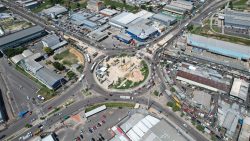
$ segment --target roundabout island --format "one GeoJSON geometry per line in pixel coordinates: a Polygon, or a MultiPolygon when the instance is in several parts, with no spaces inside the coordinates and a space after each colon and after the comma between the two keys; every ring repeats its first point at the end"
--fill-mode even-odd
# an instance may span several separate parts
{"type": "Polygon", "coordinates": [[[117,92],[123,92],[132,91],[137,89],[142,86],[146,82],[149,77],[150,71],[151,71],[147,61],[143,59],[139,56],[133,56],[122,54],[118,56],[109,56],[102,59],[97,65],[94,71],[94,76],[95,80],[99,86],[108,91],[117,92]]]}

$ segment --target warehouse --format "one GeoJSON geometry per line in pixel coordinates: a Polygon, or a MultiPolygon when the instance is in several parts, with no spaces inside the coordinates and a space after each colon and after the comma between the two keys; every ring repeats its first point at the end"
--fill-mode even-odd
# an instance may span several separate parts
{"type": "Polygon", "coordinates": [[[106,9],[108,8],[104,9],[98,12],[101,14],[105,16],[111,17],[118,13],[119,12],[113,9],[106,9]]]}
{"type": "Polygon", "coordinates": [[[89,38],[95,41],[100,42],[102,40],[103,40],[108,37],[108,34],[99,30],[95,30],[95,31],[90,32],[88,35],[89,38]]]}
{"type": "Polygon", "coordinates": [[[177,0],[175,1],[171,1],[170,5],[182,8],[187,10],[188,11],[194,10],[193,9],[193,2],[181,0],[177,0]]]}
{"type": "Polygon", "coordinates": [[[61,14],[65,14],[67,11],[68,10],[64,7],[58,4],[56,4],[56,5],[50,8],[46,9],[43,10],[42,13],[48,16],[51,16],[53,18],[58,15],[61,14]]]}
{"type": "Polygon", "coordinates": [[[183,8],[171,5],[165,5],[163,9],[164,10],[168,12],[175,13],[173,14],[183,15],[187,13],[187,10],[183,8]]]}
{"type": "Polygon", "coordinates": [[[130,44],[132,40],[133,39],[129,36],[125,34],[120,34],[113,36],[118,40],[123,42],[127,44],[130,44]]]}
{"type": "Polygon", "coordinates": [[[170,141],[174,140],[179,141],[187,141],[188,139],[182,135],[178,133],[176,129],[171,125],[163,119],[161,120],[150,115],[145,115],[147,116],[137,113],[131,115],[128,119],[124,119],[127,121],[122,121],[121,125],[112,127],[112,131],[116,134],[113,139],[110,140],[113,141],[130,141],[128,140],[135,141],[170,141]]]}
{"type": "Polygon", "coordinates": [[[109,24],[115,27],[120,28],[127,28],[128,26],[133,24],[144,19],[148,19],[148,18],[152,17],[153,13],[143,10],[135,14],[128,12],[123,12],[110,19],[109,24]]]}
{"type": "Polygon", "coordinates": [[[245,81],[241,79],[235,78],[234,77],[234,81],[231,89],[230,95],[241,99],[245,101],[246,101],[248,93],[249,85],[250,84],[245,81]]]}
{"type": "Polygon", "coordinates": [[[188,34],[187,39],[187,44],[192,46],[195,47],[203,49],[208,51],[214,53],[229,57],[239,59],[245,60],[249,60],[250,58],[250,50],[248,46],[241,45],[233,43],[223,41],[215,39],[202,36],[193,34],[188,34]]]}
{"type": "Polygon", "coordinates": [[[128,27],[125,32],[128,34],[134,39],[141,42],[145,42],[146,40],[155,36],[159,36],[160,34],[157,29],[150,25],[147,24],[152,21],[148,20],[143,19],[145,20],[140,20],[140,21],[128,27]]]}
{"type": "Polygon", "coordinates": [[[175,24],[177,22],[176,18],[170,16],[160,13],[156,14],[154,14],[152,18],[152,19],[160,22],[164,24],[165,25],[169,26],[175,24]]]}
{"type": "Polygon", "coordinates": [[[250,27],[250,13],[246,12],[243,12],[235,11],[227,9],[226,11],[225,9],[224,16],[224,22],[225,26],[230,27],[238,28],[243,29],[249,29],[250,27]]]}
{"type": "Polygon", "coordinates": [[[1,38],[0,39],[0,50],[11,47],[15,47],[24,43],[26,43],[34,39],[45,35],[46,33],[44,29],[40,26],[33,26],[33,27],[25,29],[21,31],[5,36],[1,38]]]}

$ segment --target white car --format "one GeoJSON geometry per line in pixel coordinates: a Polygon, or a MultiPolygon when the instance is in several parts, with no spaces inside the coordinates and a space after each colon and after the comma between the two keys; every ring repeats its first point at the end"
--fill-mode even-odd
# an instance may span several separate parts
{"type": "Polygon", "coordinates": [[[36,97],[41,100],[45,100],[45,98],[43,96],[39,95],[36,97]]]}

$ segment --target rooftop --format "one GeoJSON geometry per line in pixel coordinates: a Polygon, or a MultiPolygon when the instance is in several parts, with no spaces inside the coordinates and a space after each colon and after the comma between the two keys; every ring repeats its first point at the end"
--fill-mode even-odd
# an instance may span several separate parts
{"type": "Polygon", "coordinates": [[[58,4],[56,4],[56,5],[47,9],[45,9],[41,12],[47,15],[53,14],[56,15],[63,14],[61,13],[67,12],[67,9],[64,7],[58,4]]]}
{"type": "Polygon", "coordinates": [[[235,58],[244,59],[250,59],[250,47],[233,43],[223,41],[215,39],[202,36],[193,34],[188,34],[187,39],[187,43],[192,46],[197,47],[208,50],[208,51],[219,54],[235,58]]]}
{"type": "Polygon", "coordinates": [[[210,109],[211,95],[202,91],[194,91],[193,94],[194,95],[193,100],[194,102],[200,105],[203,105],[206,109],[210,109]]]}
{"type": "Polygon", "coordinates": [[[250,84],[245,81],[241,79],[235,78],[234,77],[234,81],[231,89],[230,95],[237,97],[245,101],[246,101],[248,93],[249,85],[250,84]]]}
{"type": "Polygon", "coordinates": [[[243,12],[230,10],[226,9],[228,10],[225,10],[224,19],[225,17],[225,24],[241,25],[242,26],[249,27],[250,29],[250,13],[246,12],[243,12]]]}
{"type": "Polygon", "coordinates": [[[45,29],[40,26],[35,26],[28,28],[12,34],[5,36],[1,38],[0,39],[0,48],[6,44],[13,42],[16,42],[14,41],[19,40],[26,37],[31,36],[31,35],[39,32],[44,31],[44,30],[45,29]]]}
{"type": "Polygon", "coordinates": [[[154,14],[153,17],[154,19],[168,23],[166,22],[172,22],[176,20],[176,18],[160,13],[156,13],[158,14],[154,14]]]}

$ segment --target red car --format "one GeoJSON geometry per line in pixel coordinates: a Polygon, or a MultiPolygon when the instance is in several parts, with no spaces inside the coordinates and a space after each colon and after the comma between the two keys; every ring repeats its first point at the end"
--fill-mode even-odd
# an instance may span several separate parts
{"type": "Polygon", "coordinates": [[[102,123],[105,124],[105,122],[106,121],[102,120],[102,123]]]}
{"type": "Polygon", "coordinates": [[[98,128],[95,126],[93,126],[93,129],[96,130],[98,128]]]}

